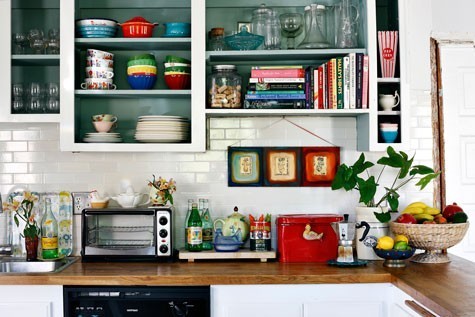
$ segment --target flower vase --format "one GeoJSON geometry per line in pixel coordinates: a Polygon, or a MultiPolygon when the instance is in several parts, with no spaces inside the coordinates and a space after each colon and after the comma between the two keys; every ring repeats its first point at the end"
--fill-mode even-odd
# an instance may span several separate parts
{"type": "Polygon", "coordinates": [[[36,237],[25,237],[26,256],[26,260],[29,261],[33,261],[37,260],[38,242],[38,236],[34,236],[36,237]]]}
{"type": "Polygon", "coordinates": [[[152,186],[149,194],[150,198],[150,201],[153,206],[163,206],[165,205],[167,201],[165,198],[165,192],[158,189],[152,186]]]}

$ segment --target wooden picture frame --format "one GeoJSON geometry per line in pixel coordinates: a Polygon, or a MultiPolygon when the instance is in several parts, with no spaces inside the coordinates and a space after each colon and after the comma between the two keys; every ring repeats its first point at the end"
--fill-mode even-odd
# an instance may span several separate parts
{"type": "Polygon", "coordinates": [[[333,180],[336,174],[337,169],[340,163],[340,147],[302,147],[302,186],[330,187],[333,180]]]}
{"type": "Polygon", "coordinates": [[[300,168],[300,152],[301,154],[300,148],[294,147],[270,147],[264,149],[263,159],[264,163],[264,186],[300,186],[301,175],[300,168]]]}
{"type": "Polygon", "coordinates": [[[228,186],[262,186],[263,175],[262,170],[262,147],[228,147],[228,186]]]}

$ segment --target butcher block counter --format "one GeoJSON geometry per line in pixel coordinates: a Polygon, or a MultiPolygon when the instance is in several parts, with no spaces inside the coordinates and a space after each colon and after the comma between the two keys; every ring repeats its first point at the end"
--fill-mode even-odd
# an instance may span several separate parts
{"type": "Polygon", "coordinates": [[[384,268],[381,261],[370,261],[367,266],[354,268],[339,268],[320,263],[236,262],[209,261],[189,263],[185,262],[169,263],[83,263],[79,260],[61,272],[52,274],[0,274],[0,285],[167,285],[268,284],[309,284],[376,283],[392,283],[410,295],[428,308],[442,316],[475,316],[475,263],[451,255],[452,262],[444,264],[419,264],[407,262],[407,268],[384,268]]]}

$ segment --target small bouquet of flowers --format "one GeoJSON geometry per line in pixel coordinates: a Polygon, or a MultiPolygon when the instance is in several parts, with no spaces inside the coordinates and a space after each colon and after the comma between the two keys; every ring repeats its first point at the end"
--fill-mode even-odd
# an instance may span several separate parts
{"type": "Polygon", "coordinates": [[[32,238],[37,237],[40,233],[40,228],[36,220],[36,215],[33,210],[34,204],[38,202],[39,198],[35,195],[30,192],[24,192],[22,201],[16,200],[11,201],[13,202],[3,202],[3,210],[7,211],[14,212],[14,219],[15,223],[19,228],[20,224],[20,220],[25,221],[25,226],[21,235],[22,237],[27,238],[32,238]]]}
{"type": "Polygon", "coordinates": [[[151,187],[150,195],[150,199],[153,205],[165,205],[169,200],[173,206],[173,198],[172,194],[176,191],[176,183],[172,178],[168,181],[160,176],[157,181],[155,175],[153,175],[153,181],[148,181],[148,186],[151,187]]]}

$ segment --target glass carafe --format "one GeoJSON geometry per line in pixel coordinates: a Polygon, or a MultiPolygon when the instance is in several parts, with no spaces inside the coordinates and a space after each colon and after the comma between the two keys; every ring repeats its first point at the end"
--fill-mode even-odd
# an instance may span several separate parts
{"type": "Polygon", "coordinates": [[[336,24],[335,26],[336,30],[336,48],[354,48],[358,46],[357,33],[358,35],[358,29],[359,11],[357,6],[353,4],[351,0],[341,0],[341,3],[336,6],[335,5],[336,24]]]}
{"type": "Polygon", "coordinates": [[[322,12],[320,7],[316,4],[312,4],[305,7],[305,26],[306,34],[304,39],[298,48],[303,49],[307,49],[326,48],[330,47],[330,45],[321,31],[318,19],[322,12]]]}
{"type": "Polygon", "coordinates": [[[251,27],[252,27],[251,33],[259,35],[264,36],[264,42],[262,46],[257,49],[280,49],[281,43],[281,29],[279,17],[278,13],[272,9],[265,6],[265,4],[261,4],[261,6],[253,11],[251,27]]]}

